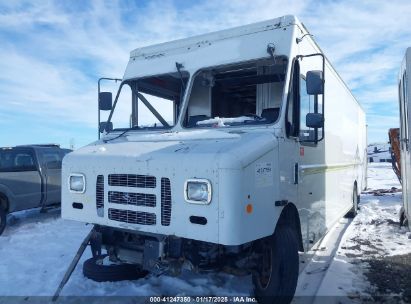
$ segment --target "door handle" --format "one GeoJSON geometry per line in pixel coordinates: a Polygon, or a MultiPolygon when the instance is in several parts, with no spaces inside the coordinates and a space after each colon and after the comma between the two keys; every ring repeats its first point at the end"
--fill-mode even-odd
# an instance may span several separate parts
{"type": "Polygon", "coordinates": [[[294,183],[295,185],[298,184],[299,180],[299,168],[298,163],[295,163],[294,166],[294,183]]]}

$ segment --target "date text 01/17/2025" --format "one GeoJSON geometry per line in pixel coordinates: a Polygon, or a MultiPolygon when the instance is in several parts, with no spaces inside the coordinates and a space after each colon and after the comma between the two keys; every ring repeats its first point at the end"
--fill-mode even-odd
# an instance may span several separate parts
{"type": "Polygon", "coordinates": [[[164,302],[171,303],[186,303],[195,301],[197,303],[230,303],[234,302],[243,303],[250,303],[257,302],[254,297],[240,296],[235,296],[231,297],[223,296],[220,297],[216,296],[199,296],[195,297],[183,296],[168,296],[164,297],[150,297],[150,303],[160,303],[164,302]]]}

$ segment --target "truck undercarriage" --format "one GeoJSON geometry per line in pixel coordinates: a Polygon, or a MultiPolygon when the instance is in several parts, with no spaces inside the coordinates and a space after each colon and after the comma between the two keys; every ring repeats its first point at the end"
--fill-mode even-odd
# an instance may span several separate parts
{"type": "Polygon", "coordinates": [[[145,270],[156,273],[167,273],[171,275],[178,275],[184,267],[194,271],[202,272],[205,271],[223,271],[238,275],[245,275],[251,273],[256,266],[255,261],[258,257],[258,253],[255,247],[256,242],[253,242],[237,246],[227,246],[177,237],[152,234],[137,232],[106,227],[97,226],[95,231],[90,241],[93,258],[102,254],[102,250],[106,250],[111,262],[116,263],[125,263],[138,265],[145,270]]]}

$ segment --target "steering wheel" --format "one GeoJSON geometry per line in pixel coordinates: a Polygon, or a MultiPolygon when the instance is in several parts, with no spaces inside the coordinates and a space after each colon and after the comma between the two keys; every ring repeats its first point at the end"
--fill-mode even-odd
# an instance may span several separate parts
{"type": "Polygon", "coordinates": [[[253,113],[248,113],[243,116],[250,117],[251,117],[258,121],[263,119],[263,118],[253,113]]]}

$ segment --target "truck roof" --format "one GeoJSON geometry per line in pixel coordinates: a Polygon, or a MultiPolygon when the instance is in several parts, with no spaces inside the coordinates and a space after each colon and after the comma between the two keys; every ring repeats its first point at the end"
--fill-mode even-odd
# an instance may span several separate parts
{"type": "Polygon", "coordinates": [[[273,19],[232,28],[190,37],[167,42],[152,45],[134,49],[130,53],[130,59],[138,57],[143,57],[147,58],[161,56],[161,53],[176,49],[185,48],[189,50],[193,47],[199,47],[202,45],[207,44],[213,41],[222,40],[269,30],[293,24],[300,23],[294,15],[287,15],[273,19]]]}

